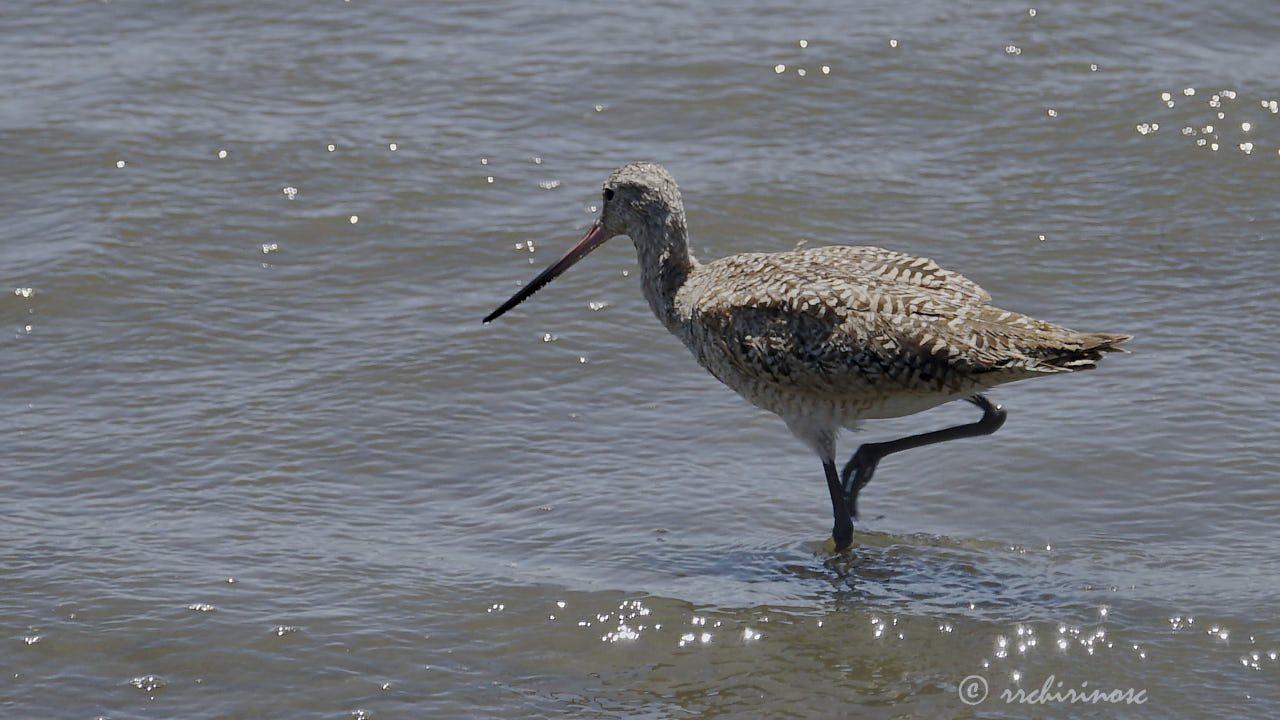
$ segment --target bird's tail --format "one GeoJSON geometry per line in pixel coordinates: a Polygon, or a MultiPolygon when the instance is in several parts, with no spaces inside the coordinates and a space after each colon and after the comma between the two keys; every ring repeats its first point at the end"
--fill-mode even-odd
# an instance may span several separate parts
{"type": "Polygon", "coordinates": [[[1052,346],[1042,348],[1042,354],[1037,359],[1042,370],[1050,372],[1061,371],[1073,371],[1093,369],[1104,353],[1111,352],[1119,352],[1126,353],[1130,351],[1118,346],[1133,337],[1129,335],[1104,333],[1075,333],[1052,346]]]}

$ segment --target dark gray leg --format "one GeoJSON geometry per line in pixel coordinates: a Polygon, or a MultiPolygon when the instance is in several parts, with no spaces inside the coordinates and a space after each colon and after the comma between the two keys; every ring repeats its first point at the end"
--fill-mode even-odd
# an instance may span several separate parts
{"type": "MultiPolygon", "coordinates": [[[[977,422],[909,436],[895,440],[877,443],[868,443],[861,445],[843,469],[840,478],[840,488],[847,503],[848,514],[857,519],[856,499],[859,492],[870,480],[879,461],[886,456],[898,452],[944,441],[991,434],[1000,428],[1005,421],[1007,413],[1000,405],[993,403],[982,395],[974,395],[966,400],[983,409],[984,415],[977,422]]],[[[835,488],[831,494],[835,498],[835,488]]]]}
{"type": "Polygon", "coordinates": [[[834,523],[832,537],[837,551],[843,550],[851,545],[852,539],[852,522],[841,481],[833,461],[824,461],[823,466],[827,479],[833,507],[834,523]]]}

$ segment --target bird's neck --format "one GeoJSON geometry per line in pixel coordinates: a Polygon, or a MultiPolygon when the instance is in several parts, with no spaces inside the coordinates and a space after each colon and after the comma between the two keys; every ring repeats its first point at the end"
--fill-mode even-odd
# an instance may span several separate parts
{"type": "Polygon", "coordinates": [[[697,265],[697,261],[690,252],[688,245],[688,237],[683,213],[670,213],[655,218],[642,228],[633,229],[632,237],[636,247],[640,266],[643,293],[655,315],[670,330],[678,334],[679,323],[674,306],[676,295],[690,273],[697,265]]]}

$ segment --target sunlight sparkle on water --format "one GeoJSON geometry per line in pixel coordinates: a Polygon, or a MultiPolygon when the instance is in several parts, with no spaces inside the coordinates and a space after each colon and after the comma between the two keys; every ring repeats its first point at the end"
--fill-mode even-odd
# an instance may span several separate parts
{"type": "Polygon", "coordinates": [[[158,676],[149,674],[149,675],[138,676],[131,679],[129,684],[145,692],[150,692],[165,687],[167,683],[164,679],[158,676]]]}
{"type": "Polygon", "coordinates": [[[640,636],[640,632],[645,626],[633,629],[624,622],[620,622],[616,630],[607,633],[600,638],[602,642],[614,643],[625,640],[629,641],[638,639],[640,636]]]}

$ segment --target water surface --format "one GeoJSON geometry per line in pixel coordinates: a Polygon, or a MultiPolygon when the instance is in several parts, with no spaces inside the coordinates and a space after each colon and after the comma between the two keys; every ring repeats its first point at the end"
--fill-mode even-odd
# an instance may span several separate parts
{"type": "MultiPolygon", "coordinates": [[[[0,306],[4,449],[0,453],[0,702],[14,715],[38,717],[1016,717],[1122,713],[1127,717],[1266,716],[1280,710],[1277,395],[1280,124],[1275,12],[1261,2],[1208,10],[1183,0],[1104,9],[1080,2],[1035,9],[1011,3],[650,5],[334,2],[299,7],[230,1],[195,6],[121,1],[11,6],[1,27],[0,306]],[[494,325],[478,321],[582,233],[609,170],[638,158],[663,162],[682,183],[695,252],[704,258],[822,243],[875,244],[931,257],[981,283],[1001,305],[1085,330],[1133,333],[1132,356],[1110,356],[1097,372],[1005,386],[992,395],[1011,411],[999,434],[890,457],[864,492],[854,550],[840,557],[824,550],[830,512],[819,463],[772,418],[718,385],[652,317],[639,292],[631,244],[617,239],[494,325]],[[1139,705],[1022,704],[999,697],[1052,679],[1064,688],[1145,689],[1139,705]],[[970,707],[960,692],[972,674],[988,684],[988,698],[970,707]]],[[[962,404],[869,426],[841,448],[972,419],[962,404]]]]}

